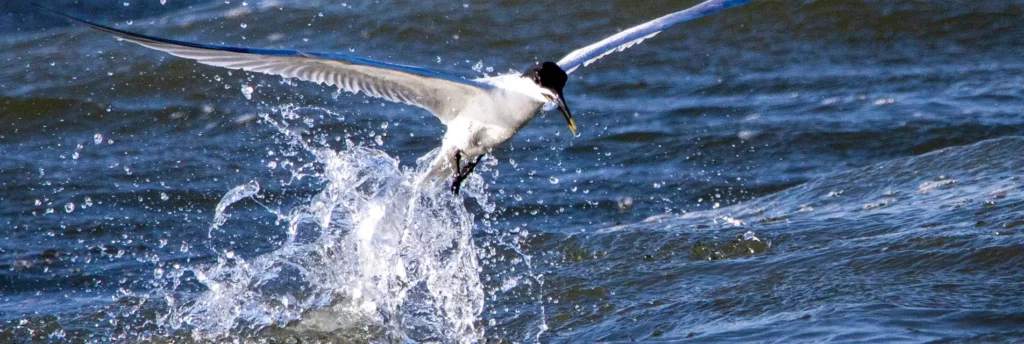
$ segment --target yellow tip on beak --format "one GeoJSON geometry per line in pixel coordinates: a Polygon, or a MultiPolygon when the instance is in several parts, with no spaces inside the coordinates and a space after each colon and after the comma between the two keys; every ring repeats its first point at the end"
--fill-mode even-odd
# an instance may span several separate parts
{"type": "Polygon", "coordinates": [[[558,106],[560,111],[565,118],[574,137],[577,133],[577,128],[574,120],[566,102],[560,91],[554,99],[552,99],[558,106]]]}

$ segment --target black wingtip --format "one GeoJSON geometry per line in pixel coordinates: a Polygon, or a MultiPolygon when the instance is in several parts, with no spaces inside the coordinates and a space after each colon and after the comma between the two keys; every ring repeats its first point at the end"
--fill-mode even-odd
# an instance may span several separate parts
{"type": "Polygon", "coordinates": [[[103,26],[80,18],[60,11],[59,10],[48,7],[36,2],[30,2],[31,5],[38,8],[43,10],[51,14],[59,16],[70,20],[76,22],[87,25],[91,27],[107,31],[109,28],[103,26]]]}
{"type": "Polygon", "coordinates": [[[53,14],[70,19],[77,21],[83,21],[80,19],[52,8],[48,7],[36,2],[30,2],[30,5],[36,7],[52,14],[53,14]]]}
{"type": "Polygon", "coordinates": [[[162,39],[134,33],[122,30],[112,27],[100,24],[53,9],[32,1],[32,5],[52,14],[63,17],[73,22],[84,25],[96,30],[110,34],[118,38],[130,40],[138,43],[142,41],[152,41],[163,42],[182,45],[191,45],[188,43],[162,39]]]}

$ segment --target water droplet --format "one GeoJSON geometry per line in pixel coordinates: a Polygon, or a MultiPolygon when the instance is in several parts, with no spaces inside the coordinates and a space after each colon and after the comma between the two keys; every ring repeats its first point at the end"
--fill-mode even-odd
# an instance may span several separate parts
{"type": "Polygon", "coordinates": [[[78,159],[80,155],[77,151],[72,154],[72,159],[76,160],[78,159]]]}
{"type": "Polygon", "coordinates": [[[634,201],[632,197],[626,196],[627,197],[620,198],[617,204],[617,206],[620,212],[623,212],[631,210],[634,204],[634,201]]]}
{"type": "Polygon", "coordinates": [[[247,24],[246,23],[242,23],[241,22],[240,27],[243,29],[247,28],[247,24]]]}
{"type": "Polygon", "coordinates": [[[381,127],[381,129],[385,130],[389,127],[389,123],[387,122],[383,122],[380,127],[381,127]]]}
{"type": "Polygon", "coordinates": [[[222,198],[216,207],[214,217],[213,225],[208,233],[208,237],[212,237],[213,230],[226,223],[227,217],[224,212],[228,206],[241,200],[256,195],[260,190],[260,186],[256,180],[253,180],[247,183],[237,186],[226,193],[222,198]]]}
{"type": "Polygon", "coordinates": [[[75,204],[72,202],[70,202],[65,204],[64,209],[66,213],[70,213],[74,211],[75,209],[75,204]]]}
{"type": "Polygon", "coordinates": [[[165,201],[169,200],[169,196],[164,192],[161,192],[160,195],[160,199],[164,201],[165,201]]]}
{"type": "Polygon", "coordinates": [[[102,143],[103,139],[103,138],[102,134],[98,133],[95,133],[93,139],[94,137],[94,144],[98,145],[102,143]]]}
{"type": "Polygon", "coordinates": [[[91,207],[93,204],[93,202],[91,198],[87,196],[87,197],[84,198],[84,206],[87,207],[91,207]]]}
{"type": "Polygon", "coordinates": [[[128,166],[124,166],[124,168],[123,168],[127,175],[132,175],[133,173],[129,167],[128,166]]]}
{"type": "Polygon", "coordinates": [[[36,199],[34,203],[35,206],[40,206],[44,203],[41,200],[37,199],[36,199]]]}
{"type": "Polygon", "coordinates": [[[160,4],[162,5],[166,5],[167,1],[168,0],[160,0],[160,4]]]}
{"type": "Polygon", "coordinates": [[[483,63],[482,61],[478,61],[477,63],[472,66],[472,70],[479,73],[482,72],[483,68],[483,63]]]}
{"type": "Polygon", "coordinates": [[[550,183],[553,184],[557,184],[559,183],[559,179],[556,177],[553,176],[549,178],[550,183]]]}
{"type": "Polygon", "coordinates": [[[251,100],[253,91],[254,91],[253,87],[252,87],[248,85],[242,85],[241,90],[242,94],[244,95],[247,100],[251,100]]]}

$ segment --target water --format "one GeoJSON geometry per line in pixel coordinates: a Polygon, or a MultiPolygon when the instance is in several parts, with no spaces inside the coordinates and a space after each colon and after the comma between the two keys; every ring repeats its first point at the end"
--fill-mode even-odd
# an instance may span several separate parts
{"type": "MultiPolygon", "coordinates": [[[[558,114],[539,118],[487,158],[456,199],[440,185],[418,191],[410,185],[441,140],[442,125],[420,109],[344,94],[323,86],[206,67],[120,42],[39,12],[20,2],[0,2],[0,224],[0,342],[203,342],[242,339],[258,342],[439,342],[798,341],[1017,341],[1024,336],[1024,180],[1024,87],[1022,1],[945,2],[853,1],[761,1],[678,27],[572,74],[565,92],[582,132],[573,138],[558,114]]],[[[471,77],[522,69],[534,60],[556,60],[571,49],[691,3],[613,1],[577,6],[552,3],[443,3],[412,6],[384,2],[132,1],[50,4],[91,19],[158,36],[213,43],[344,52],[471,77]]]]}

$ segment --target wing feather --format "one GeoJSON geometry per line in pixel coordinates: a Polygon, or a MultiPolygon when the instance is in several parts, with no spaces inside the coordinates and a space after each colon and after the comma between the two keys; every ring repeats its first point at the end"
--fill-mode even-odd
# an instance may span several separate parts
{"type": "Polygon", "coordinates": [[[570,53],[556,63],[569,74],[581,66],[587,66],[601,58],[615,52],[620,52],[656,35],[662,31],[679,23],[703,17],[715,13],[724,9],[745,4],[752,0],[708,0],[685,10],[669,14],[623,31],[592,44],[576,50],[570,53]]]}
{"type": "Polygon", "coordinates": [[[369,96],[421,107],[431,112],[445,123],[454,118],[470,99],[493,86],[424,69],[381,62],[346,55],[285,50],[257,49],[201,44],[166,39],[138,34],[98,24],[52,10],[46,9],[68,18],[132,43],[211,66],[276,75],[334,86],[352,93],[363,93],[369,96]]]}

